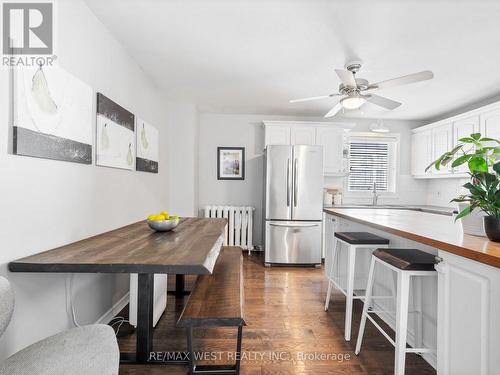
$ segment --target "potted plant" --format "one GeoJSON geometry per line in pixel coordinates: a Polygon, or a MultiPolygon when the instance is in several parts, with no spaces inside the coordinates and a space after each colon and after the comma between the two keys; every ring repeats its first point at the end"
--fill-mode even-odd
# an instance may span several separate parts
{"type": "Polygon", "coordinates": [[[500,140],[487,137],[482,137],[480,133],[473,133],[468,137],[460,138],[457,145],[451,150],[446,152],[428,166],[426,171],[433,167],[439,170],[441,166],[445,166],[451,162],[451,167],[457,167],[463,164],[467,163],[470,180],[463,186],[468,192],[453,199],[451,202],[467,203],[468,205],[459,212],[455,219],[456,220],[460,219],[470,214],[477,209],[484,212],[484,228],[487,236],[491,241],[500,242],[500,161],[496,160],[500,153],[500,140]]]}

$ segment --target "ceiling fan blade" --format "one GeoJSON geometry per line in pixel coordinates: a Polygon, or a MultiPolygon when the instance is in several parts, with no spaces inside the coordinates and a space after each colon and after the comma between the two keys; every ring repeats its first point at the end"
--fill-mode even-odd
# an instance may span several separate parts
{"type": "Polygon", "coordinates": [[[340,94],[331,94],[327,95],[319,96],[303,98],[290,100],[289,103],[294,103],[310,101],[323,99],[339,95],[340,94]]]}
{"type": "Polygon", "coordinates": [[[428,80],[433,79],[434,75],[432,71],[424,71],[416,73],[396,78],[383,81],[370,85],[370,88],[376,88],[380,89],[385,88],[402,85],[408,84],[416,82],[428,80]]]}
{"type": "Polygon", "coordinates": [[[352,72],[347,70],[335,69],[335,71],[338,76],[344,85],[347,86],[351,87],[356,88],[357,86],[354,76],[352,72]]]}
{"type": "Polygon", "coordinates": [[[333,117],[336,114],[342,109],[342,106],[340,102],[336,104],[324,117],[325,118],[333,117]]]}
{"type": "Polygon", "coordinates": [[[391,110],[393,110],[402,105],[402,103],[377,95],[371,94],[368,100],[368,102],[382,107],[391,110]]]}

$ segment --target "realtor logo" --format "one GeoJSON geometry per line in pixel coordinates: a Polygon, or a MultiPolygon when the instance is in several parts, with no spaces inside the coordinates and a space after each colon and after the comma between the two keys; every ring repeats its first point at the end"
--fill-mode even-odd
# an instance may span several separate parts
{"type": "Polygon", "coordinates": [[[3,27],[2,42],[4,55],[51,55],[53,52],[53,3],[3,3],[3,27]]]}

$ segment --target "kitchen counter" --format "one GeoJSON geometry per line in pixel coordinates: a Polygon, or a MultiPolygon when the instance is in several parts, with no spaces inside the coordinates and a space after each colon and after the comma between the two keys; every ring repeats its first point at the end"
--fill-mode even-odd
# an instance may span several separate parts
{"type": "Polygon", "coordinates": [[[500,243],[491,242],[485,237],[464,235],[460,223],[455,223],[452,217],[444,215],[405,209],[383,208],[340,208],[324,208],[325,213],[339,217],[375,228],[417,242],[421,243],[467,258],[495,267],[500,268],[500,243]]]}
{"type": "Polygon", "coordinates": [[[427,205],[374,205],[376,206],[365,204],[366,205],[346,204],[341,205],[325,205],[322,207],[327,208],[352,209],[390,209],[392,210],[397,209],[401,209],[405,210],[425,212],[439,214],[443,215],[452,216],[456,210],[455,208],[439,206],[427,205]]]}

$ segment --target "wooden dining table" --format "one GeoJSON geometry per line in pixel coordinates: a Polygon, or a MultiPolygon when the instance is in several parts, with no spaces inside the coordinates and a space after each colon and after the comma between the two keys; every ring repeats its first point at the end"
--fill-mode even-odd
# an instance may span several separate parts
{"type": "Polygon", "coordinates": [[[84,273],[138,273],[138,303],[135,353],[121,353],[121,361],[127,363],[157,363],[152,357],[153,349],[153,306],[154,274],[198,275],[211,274],[223,243],[227,220],[222,218],[183,218],[174,230],[167,232],[156,232],[151,230],[146,221],[138,222],[86,239],[10,262],[8,269],[12,272],[84,273]]]}

